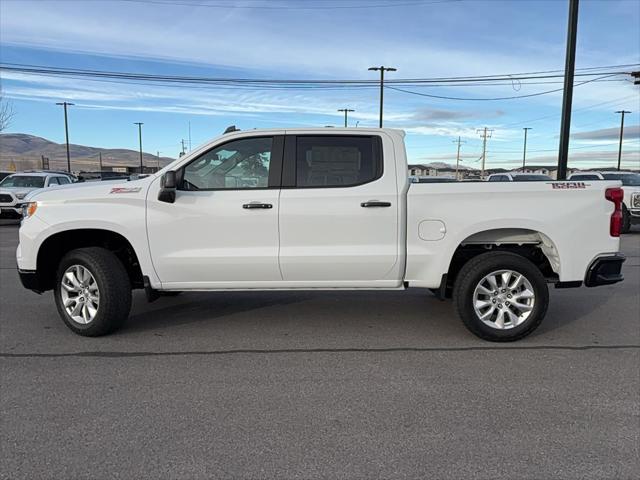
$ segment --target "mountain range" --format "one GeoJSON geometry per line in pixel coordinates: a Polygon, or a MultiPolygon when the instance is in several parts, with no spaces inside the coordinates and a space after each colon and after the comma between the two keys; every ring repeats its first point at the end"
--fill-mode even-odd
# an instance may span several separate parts
{"type": "MultiPolygon", "coordinates": [[[[0,170],[17,169],[18,171],[22,170],[42,168],[42,156],[47,157],[49,161],[49,168],[65,170],[67,165],[66,145],[53,142],[44,138],[27,134],[17,133],[0,134],[0,170]]],[[[139,166],[139,151],[128,149],[116,149],[100,148],[74,144],[69,145],[72,168],[73,172],[98,170],[100,153],[102,157],[103,169],[109,170],[113,167],[134,167],[139,166]]],[[[143,152],[143,162],[145,166],[156,167],[163,167],[175,159],[168,157],[158,157],[149,153],[143,152]]]]}

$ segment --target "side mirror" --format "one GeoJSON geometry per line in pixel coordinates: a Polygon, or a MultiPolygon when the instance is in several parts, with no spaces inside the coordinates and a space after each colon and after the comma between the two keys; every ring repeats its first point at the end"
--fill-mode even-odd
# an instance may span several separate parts
{"type": "Polygon", "coordinates": [[[176,189],[177,185],[176,172],[174,171],[168,171],[161,177],[160,190],[158,196],[158,200],[163,202],[170,203],[174,203],[176,196],[176,189]]]}

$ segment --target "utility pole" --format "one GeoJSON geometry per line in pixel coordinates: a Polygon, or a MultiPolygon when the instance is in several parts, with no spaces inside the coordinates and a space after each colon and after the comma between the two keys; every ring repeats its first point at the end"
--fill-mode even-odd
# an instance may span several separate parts
{"type": "Polygon", "coordinates": [[[616,111],[615,113],[621,114],[621,122],[619,140],[619,148],[618,155],[617,170],[619,171],[621,168],[621,160],[622,146],[623,138],[624,122],[624,118],[626,113],[631,113],[633,112],[622,110],[620,111],[616,111]]]}
{"type": "Polygon", "coordinates": [[[569,140],[570,134],[571,114],[574,76],[578,15],[579,0],[569,0],[569,13],[565,65],[564,88],[563,93],[562,114],[558,163],[557,180],[565,180],[567,171],[569,140]]]}
{"type": "Polygon", "coordinates": [[[139,148],[140,168],[140,174],[144,173],[143,172],[143,161],[142,140],[142,127],[143,123],[141,122],[134,122],[134,124],[138,125],[139,135],[139,148]]]}
{"type": "Polygon", "coordinates": [[[461,141],[461,137],[459,135],[458,139],[453,141],[453,143],[457,143],[456,169],[455,174],[456,176],[456,180],[459,180],[459,171],[460,153],[461,143],[466,143],[465,141],[461,141]]]}
{"type": "Polygon", "coordinates": [[[183,138],[181,141],[182,149],[182,151],[181,151],[179,156],[181,157],[185,155],[185,141],[183,138]]]}
{"type": "Polygon", "coordinates": [[[486,152],[486,148],[487,138],[491,138],[493,130],[486,127],[482,129],[478,129],[476,133],[480,133],[480,136],[483,140],[482,162],[481,171],[481,178],[485,178],[485,170],[486,152]]]}
{"type": "Polygon", "coordinates": [[[343,109],[339,109],[336,111],[340,112],[344,112],[344,127],[347,128],[348,124],[348,114],[349,112],[353,112],[356,110],[345,108],[343,109]]]}
{"type": "Polygon", "coordinates": [[[75,104],[68,102],[59,102],[55,104],[63,106],[64,110],[65,135],[66,139],[66,145],[67,167],[67,171],[71,174],[70,158],[69,141],[68,124],[67,107],[75,104]]]}
{"type": "Polygon", "coordinates": [[[532,127],[525,127],[523,128],[524,132],[524,140],[523,157],[522,172],[524,173],[526,158],[527,140],[527,136],[528,130],[532,130],[532,127]]]}
{"type": "Polygon", "coordinates": [[[99,152],[99,167],[101,173],[103,169],[102,154],[103,153],[99,152]]]}
{"type": "Polygon", "coordinates": [[[384,71],[394,72],[398,69],[391,67],[387,67],[381,66],[379,67],[371,67],[367,69],[370,71],[380,71],[380,105],[379,124],[379,128],[383,128],[383,102],[384,80],[384,71]]]}
{"type": "Polygon", "coordinates": [[[160,151],[157,151],[157,170],[160,170],[160,151]]]}

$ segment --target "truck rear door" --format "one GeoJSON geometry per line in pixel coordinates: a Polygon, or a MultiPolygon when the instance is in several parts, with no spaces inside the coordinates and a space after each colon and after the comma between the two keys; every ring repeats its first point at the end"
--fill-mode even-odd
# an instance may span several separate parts
{"type": "Polygon", "coordinates": [[[279,262],[283,280],[305,284],[298,286],[321,287],[395,287],[400,285],[400,274],[398,270],[400,214],[393,149],[384,143],[382,137],[374,134],[346,135],[315,135],[286,135],[279,217],[280,243],[279,262]]]}

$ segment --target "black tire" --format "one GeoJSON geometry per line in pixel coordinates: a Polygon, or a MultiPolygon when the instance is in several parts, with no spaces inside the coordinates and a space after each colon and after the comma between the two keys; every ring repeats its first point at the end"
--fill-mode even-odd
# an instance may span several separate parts
{"type": "Polygon", "coordinates": [[[132,293],[130,280],[123,264],[111,251],[97,247],[77,249],[69,252],[61,259],[56,275],[56,282],[54,288],[54,297],[59,314],[67,326],[74,332],[80,335],[92,337],[105,335],[119,329],[128,317],[131,306],[132,293]],[[62,278],[66,270],[73,265],[80,265],[88,270],[95,279],[99,290],[99,304],[94,318],[87,324],[78,323],[69,315],[65,309],[61,291],[62,278]]]}
{"type": "Polygon", "coordinates": [[[468,261],[459,272],[454,285],[453,298],[457,312],[465,325],[473,334],[485,340],[497,342],[515,341],[524,338],[536,329],[542,321],[547,311],[549,300],[548,290],[546,282],[538,267],[522,256],[508,252],[489,252],[477,256],[468,261]],[[506,329],[498,329],[485,324],[476,313],[474,307],[474,292],[476,287],[484,277],[500,269],[512,270],[525,276],[532,286],[535,296],[533,308],[523,323],[512,328],[506,329]]]}
{"type": "Polygon", "coordinates": [[[626,206],[623,203],[622,208],[622,228],[621,233],[626,234],[624,233],[628,233],[631,229],[631,216],[626,206]]]}

